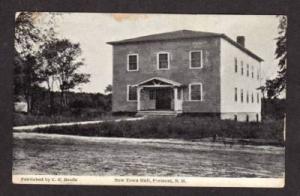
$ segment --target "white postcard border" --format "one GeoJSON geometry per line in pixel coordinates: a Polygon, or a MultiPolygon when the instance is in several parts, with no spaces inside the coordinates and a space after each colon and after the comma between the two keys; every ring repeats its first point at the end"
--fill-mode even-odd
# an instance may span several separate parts
{"type": "Polygon", "coordinates": [[[273,188],[283,188],[285,183],[285,178],[234,178],[212,177],[164,177],[142,176],[69,176],[47,175],[12,175],[12,182],[15,184],[29,184],[52,185],[100,185],[123,186],[155,186],[188,187],[238,187],[273,188]]]}

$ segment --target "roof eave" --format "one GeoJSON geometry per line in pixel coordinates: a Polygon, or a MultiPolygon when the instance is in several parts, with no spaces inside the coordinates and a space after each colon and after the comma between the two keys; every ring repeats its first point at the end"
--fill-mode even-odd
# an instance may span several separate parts
{"type": "Polygon", "coordinates": [[[211,35],[198,37],[194,37],[178,38],[162,39],[145,40],[139,40],[135,41],[127,40],[129,41],[125,40],[117,41],[106,42],[107,44],[112,45],[120,45],[125,44],[138,43],[149,42],[166,41],[182,40],[193,39],[209,38],[220,37],[221,35],[221,34],[219,35],[211,35]]]}
{"type": "Polygon", "coordinates": [[[234,41],[226,35],[225,34],[221,34],[221,37],[228,41],[229,42],[233,45],[235,46],[246,53],[250,56],[254,58],[260,62],[261,62],[265,61],[260,57],[255,54],[246,48],[242,46],[236,42],[234,41]]]}

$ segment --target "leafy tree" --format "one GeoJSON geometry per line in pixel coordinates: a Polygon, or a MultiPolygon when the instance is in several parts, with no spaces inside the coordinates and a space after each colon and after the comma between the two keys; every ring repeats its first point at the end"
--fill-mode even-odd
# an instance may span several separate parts
{"type": "MultiPolygon", "coordinates": [[[[42,59],[41,61],[44,66],[41,73],[47,80],[48,88],[50,93],[53,92],[54,84],[56,80],[59,84],[59,88],[61,92],[61,106],[66,106],[67,102],[65,95],[65,93],[74,88],[80,84],[89,82],[90,74],[78,73],[78,69],[83,65],[84,60],[79,58],[81,54],[81,49],[79,43],[72,43],[66,39],[58,40],[60,39],[55,39],[44,46],[42,53],[42,59]]],[[[53,106],[53,97],[50,97],[50,106],[53,106]]]]}
{"type": "Polygon", "coordinates": [[[266,81],[265,87],[264,89],[267,93],[267,97],[270,98],[277,98],[281,92],[282,92],[287,89],[286,88],[287,76],[286,77],[287,65],[287,16],[278,16],[279,20],[279,24],[278,28],[279,32],[278,31],[279,36],[275,39],[277,40],[276,44],[277,48],[276,47],[275,54],[277,60],[278,58],[278,63],[279,69],[277,77],[271,80],[266,81]]]}
{"type": "Polygon", "coordinates": [[[36,23],[39,14],[31,12],[21,12],[17,14],[15,22],[15,46],[14,69],[14,93],[16,97],[24,96],[27,102],[29,111],[33,108],[33,97],[34,89],[43,82],[43,78],[40,76],[38,71],[40,67],[37,61],[39,54],[39,46],[54,36],[54,32],[50,25],[45,28],[38,27],[36,23]]]}
{"type": "Polygon", "coordinates": [[[110,84],[107,86],[106,87],[104,91],[105,93],[110,94],[112,93],[112,85],[110,84]]]}

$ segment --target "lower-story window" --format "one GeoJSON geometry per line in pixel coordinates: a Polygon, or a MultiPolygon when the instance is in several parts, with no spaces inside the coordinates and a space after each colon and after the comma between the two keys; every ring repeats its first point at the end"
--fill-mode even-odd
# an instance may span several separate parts
{"type": "Polygon", "coordinates": [[[202,84],[203,83],[193,83],[189,84],[189,100],[192,101],[202,101],[203,99],[202,84]]]}
{"type": "Polygon", "coordinates": [[[241,103],[243,103],[244,98],[243,89],[241,89],[241,103]]]}
{"type": "Polygon", "coordinates": [[[136,101],[137,99],[137,87],[135,86],[128,85],[127,88],[127,101],[136,101]]]}

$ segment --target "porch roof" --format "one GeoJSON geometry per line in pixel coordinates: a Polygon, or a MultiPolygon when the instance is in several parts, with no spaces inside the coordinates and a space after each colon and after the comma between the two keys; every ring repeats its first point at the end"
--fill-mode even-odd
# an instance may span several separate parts
{"type": "Polygon", "coordinates": [[[164,78],[158,77],[155,77],[148,79],[138,83],[133,86],[145,86],[147,85],[155,87],[155,86],[166,85],[174,86],[178,87],[183,85],[182,84],[178,82],[164,78]]]}

